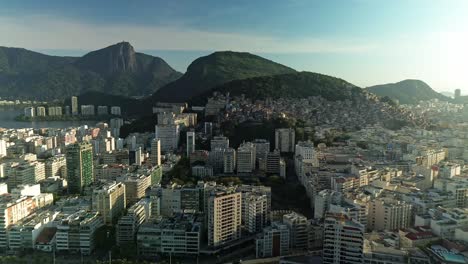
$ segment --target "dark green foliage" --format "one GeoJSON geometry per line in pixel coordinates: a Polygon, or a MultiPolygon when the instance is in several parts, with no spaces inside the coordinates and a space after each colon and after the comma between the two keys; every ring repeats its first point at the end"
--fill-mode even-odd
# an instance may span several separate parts
{"type": "Polygon", "coordinates": [[[206,98],[216,91],[223,93],[229,92],[232,96],[244,94],[248,98],[256,99],[277,98],[300,98],[312,96],[321,96],[326,99],[333,101],[349,99],[362,93],[361,89],[341,79],[316,73],[308,72],[297,72],[295,73],[257,77],[241,80],[232,81],[219,86],[204,94],[193,99],[192,103],[198,105],[206,102],[206,98]]]}
{"type": "Polygon", "coordinates": [[[194,96],[200,95],[218,85],[234,80],[244,79],[253,77],[289,73],[295,72],[294,70],[285,66],[252,54],[246,53],[226,51],[227,52],[216,52],[207,56],[199,58],[192,62],[183,76],[177,80],[165,86],[155,93],[151,98],[151,102],[183,102],[194,96]]]}
{"type": "Polygon", "coordinates": [[[299,182],[294,182],[286,181],[278,176],[270,176],[263,179],[262,180],[261,184],[267,186],[271,186],[272,196],[272,206],[274,210],[293,210],[301,213],[308,217],[312,217],[312,213],[310,205],[310,200],[307,196],[305,189],[299,182]]]}
{"type": "Polygon", "coordinates": [[[154,131],[155,127],[157,123],[157,116],[158,115],[155,114],[147,116],[142,116],[142,117],[132,122],[133,123],[123,125],[120,130],[120,136],[124,138],[128,136],[130,133],[141,132],[154,131]]]}
{"type": "Polygon", "coordinates": [[[229,137],[231,146],[236,148],[244,141],[251,141],[255,139],[266,139],[271,142],[275,142],[275,128],[288,128],[295,127],[295,120],[291,119],[275,119],[262,122],[245,122],[237,125],[229,121],[227,121],[221,124],[221,129],[225,136],[229,137]]]}
{"type": "Polygon", "coordinates": [[[188,158],[186,157],[182,157],[179,161],[167,174],[163,176],[162,183],[161,182],[162,185],[167,184],[172,181],[179,184],[196,183],[197,179],[191,177],[190,162],[188,158]]]}
{"type": "Polygon", "coordinates": [[[394,100],[398,100],[400,104],[416,104],[420,101],[425,101],[433,99],[438,99],[444,101],[451,101],[452,99],[434,91],[431,87],[422,81],[418,80],[405,80],[400,82],[373,86],[367,88],[368,91],[377,95],[381,97],[387,97],[394,100]]]}
{"type": "MultiPolygon", "coordinates": [[[[101,105],[108,106],[120,106],[123,115],[128,116],[132,116],[140,112],[139,104],[140,100],[130,98],[123,96],[107,94],[102,92],[96,91],[90,91],[82,94],[78,97],[79,104],[91,104],[97,106],[101,105]]],[[[71,105],[70,99],[67,98],[64,102],[65,105],[71,105]]],[[[154,130],[154,124],[153,127],[154,130]]]]}
{"type": "Polygon", "coordinates": [[[23,49],[0,47],[0,96],[18,99],[34,99],[45,100],[62,99],[88,91],[98,91],[110,94],[127,96],[140,95],[148,95],[170,82],[175,80],[182,75],[173,69],[160,58],[134,52],[133,47],[128,43],[123,42],[88,54],[80,58],[50,56],[23,49]]]}

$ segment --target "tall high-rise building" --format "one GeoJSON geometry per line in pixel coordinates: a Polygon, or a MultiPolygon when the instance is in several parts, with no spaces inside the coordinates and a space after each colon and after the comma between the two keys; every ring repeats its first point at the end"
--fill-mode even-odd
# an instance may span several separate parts
{"type": "Polygon", "coordinates": [[[301,182],[306,173],[311,171],[314,167],[318,167],[319,163],[318,158],[315,151],[313,142],[309,141],[301,141],[296,144],[295,151],[294,160],[295,172],[301,182]]]}
{"type": "Polygon", "coordinates": [[[207,198],[208,228],[208,245],[210,246],[217,247],[241,238],[242,205],[241,196],[242,196],[240,192],[226,190],[226,191],[215,190],[209,193],[209,197],[207,198]]]}
{"type": "Polygon", "coordinates": [[[97,114],[100,115],[107,115],[109,114],[108,110],[108,106],[98,106],[97,109],[97,114]]]}
{"type": "Polygon", "coordinates": [[[240,173],[251,173],[255,168],[255,145],[249,142],[247,143],[243,143],[237,150],[237,172],[240,173]]]}
{"type": "Polygon", "coordinates": [[[93,105],[81,105],[81,115],[86,116],[91,116],[95,115],[95,106],[93,105]]]}
{"type": "Polygon", "coordinates": [[[84,186],[86,186],[93,183],[93,152],[92,145],[88,143],[82,142],[84,143],[77,143],[69,145],[66,150],[66,163],[67,169],[68,191],[70,193],[81,193],[84,186]]]}
{"type": "Polygon", "coordinates": [[[234,149],[230,148],[226,149],[225,149],[223,153],[223,172],[226,173],[234,173],[236,166],[236,152],[234,149]]]}
{"type": "Polygon", "coordinates": [[[13,162],[7,163],[4,167],[4,173],[8,176],[7,183],[10,190],[20,185],[29,184],[34,184],[44,179],[45,179],[45,164],[41,162],[37,161],[27,161],[29,162],[23,161],[25,162],[13,162]]]}
{"type": "Polygon", "coordinates": [[[38,116],[45,117],[46,115],[46,108],[42,106],[38,106],[36,109],[36,115],[38,116]]]}
{"type": "Polygon", "coordinates": [[[179,125],[175,124],[159,125],[159,124],[155,126],[155,138],[160,139],[161,149],[164,152],[168,152],[176,150],[178,146],[180,134],[180,129],[179,125]]]}
{"type": "Polygon", "coordinates": [[[151,150],[150,159],[152,164],[155,165],[160,166],[161,164],[161,143],[159,139],[156,138],[151,141],[151,150]]]}
{"type": "Polygon", "coordinates": [[[205,122],[204,125],[204,133],[206,136],[211,137],[213,133],[213,123],[211,122],[205,122]]]}
{"type": "Polygon", "coordinates": [[[455,99],[459,99],[461,96],[461,90],[460,89],[456,89],[454,93],[454,97],[455,99]]]}
{"type": "Polygon", "coordinates": [[[138,147],[135,151],[135,163],[136,165],[141,166],[144,157],[143,156],[141,147],[138,147]]]}
{"type": "Polygon", "coordinates": [[[227,137],[221,136],[216,136],[215,138],[214,136],[212,140],[211,138],[210,144],[211,150],[221,149],[225,149],[229,148],[229,140],[227,137]]]}
{"type": "Polygon", "coordinates": [[[110,112],[111,110],[111,115],[115,115],[120,116],[121,114],[121,108],[118,106],[112,106],[110,112]]]}
{"type": "Polygon", "coordinates": [[[121,136],[120,135],[120,129],[123,125],[123,119],[121,118],[111,118],[110,121],[110,127],[112,135],[112,136],[117,137],[121,136]]]}
{"type": "Polygon", "coordinates": [[[269,152],[267,155],[266,166],[266,172],[270,174],[275,174],[279,175],[280,173],[280,166],[281,158],[279,150],[274,150],[273,152],[269,152]]]}
{"type": "Polygon", "coordinates": [[[48,115],[51,116],[61,116],[62,114],[62,107],[58,106],[49,106],[48,109],[48,115]]]}
{"type": "Polygon", "coordinates": [[[92,199],[92,205],[93,209],[99,212],[103,219],[104,223],[108,225],[112,225],[117,219],[121,215],[122,215],[126,207],[125,186],[123,183],[114,183],[109,184],[105,185],[93,190],[92,199]]]}
{"type": "Polygon", "coordinates": [[[362,263],[363,259],[364,228],[361,224],[349,218],[343,214],[328,214],[325,219],[324,226],[323,255],[323,263],[330,264],[335,264],[346,263],[353,264],[362,263]]]}
{"type": "Polygon", "coordinates": [[[191,153],[193,153],[195,150],[195,132],[191,131],[188,131],[186,136],[187,152],[187,157],[189,157],[191,153]]]}
{"type": "Polygon", "coordinates": [[[28,107],[24,108],[24,113],[25,117],[34,117],[35,115],[35,108],[33,107],[28,107]]]}
{"type": "Polygon", "coordinates": [[[135,242],[135,238],[138,227],[146,220],[150,218],[151,214],[151,203],[148,199],[143,199],[131,206],[128,210],[126,215],[121,217],[117,223],[116,232],[116,239],[117,245],[122,246],[127,244],[131,244],[135,242]]]}
{"type": "Polygon", "coordinates": [[[254,146],[255,145],[256,154],[256,158],[259,162],[260,160],[265,161],[267,157],[267,155],[270,151],[270,142],[264,139],[255,139],[253,142],[254,146]]]}
{"type": "Polygon", "coordinates": [[[283,223],[289,228],[290,236],[290,247],[296,249],[308,249],[308,236],[310,223],[304,215],[293,212],[283,216],[283,223]]]}
{"type": "Polygon", "coordinates": [[[242,193],[243,209],[242,216],[245,228],[249,232],[253,234],[260,232],[267,226],[270,221],[269,201],[269,197],[265,194],[251,193],[242,193]]]}
{"type": "Polygon", "coordinates": [[[281,128],[275,130],[275,149],[276,149],[280,150],[280,152],[294,152],[295,140],[295,130],[292,128],[281,128]]]}
{"type": "Polygon", "coordinates": [[[7,154],[7,145],[5,140],[1,139],[0,140],[0,158],[6,156],[7,154]]]}
{"type": "Polygon", "coordinates": [[[72,96],[71,99],[71,114],[74,115],[78,115],[78,98],[76,96],[72,96]]]}
{"type": "Polygon", "coordinates": [[[264,228],[262,233],[256,240],[256,257],[259,258],[276,257],[288,254],[289,252],[290,243],[289,239],[290,237],[289,230],[287,226],[281,223],[277,222],[273,222],[271,226],[264,228]]]}

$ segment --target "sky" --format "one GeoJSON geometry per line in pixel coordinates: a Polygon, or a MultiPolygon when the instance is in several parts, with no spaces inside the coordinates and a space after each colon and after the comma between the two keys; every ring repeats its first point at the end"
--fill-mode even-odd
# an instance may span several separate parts
{"type": "Polygon", "coordinates": [[[167,1],[151,0],[116,0],[108,1],[82,0],[78,1],[60,0],[0,0],[0,46],[21,47],[48,54],[80,56],[87,52],[105,47],[124,40],[130,42],[137,51],[161,57],[177,70],[184,72],[191,61],[214,51],[229,50],[250,52],[289,66],[297,70],[318,72],[342,78],[361,87],[394,82],[406,79],[421,79],[438,91],[452,91],[458,88],[468,95],[468,1],[462,0],[297,0],[173,0],[167,1]]]}

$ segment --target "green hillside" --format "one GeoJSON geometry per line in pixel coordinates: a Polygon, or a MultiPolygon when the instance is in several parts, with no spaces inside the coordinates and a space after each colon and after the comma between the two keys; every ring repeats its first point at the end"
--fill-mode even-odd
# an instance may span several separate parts
{"type": "Polygon", "coordinates": [[[429,85],[422,81],[418,80],[405,80],[397,83],[393,83],[373,86],[365,88],[370,92],[382,97],[386,96],[394,100],[398,100],[400,104],[416,104],[420,101],[425,101],[433,99],[438,99],[444,101],[451,101],[452,99],[434,91],[429,85]]]}

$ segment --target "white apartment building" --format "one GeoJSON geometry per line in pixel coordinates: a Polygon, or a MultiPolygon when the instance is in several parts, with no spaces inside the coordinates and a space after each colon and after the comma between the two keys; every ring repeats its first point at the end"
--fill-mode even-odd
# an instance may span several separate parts
{"type": "Polygon", "coordinates": [[[36,115],[40,117],[45,117],[46,115],[46,108],[42,106],[38,106],[36,109],[36,115]]]}
{"type": "Polygon", "coordinates": [[[237,150],[236,154],[237,162],[237,173],[251,173],[255,168],[256,161],[255,154],[255,146],[253,143],[247,142],[249,143],[245,143],[241,144],[237,150]]]}
{"type": "Polygon", "coordinates": [[[66,159],[65,155],[57,155],[46,160],[45,165],[45,178],[47,178],[57,176],[61,177],[66,179],[66,159]]]}
{"type": "Polygon", "coordinates": [[[107,115],[109,114],[108,107],[109,106],[98,106],[97,109],[97,114],[100,115],[107,115]]]}
{"type": "Polygon", "coordinates": [[[221,136],[216,136],[211,139],[210,144],[211,150],[220,149],[225,149],[229,148],[229,140],[227,137],[221,136]]]}
{"type": "Polygon", "coordinates": [[[195,165],[197,166],[192,166],[192,176],[204,178],[205,177],[209,177],[213,176],[213,169],[211,166],[195,165]]]}
{"type": "Polygon", "coordinates": [[[235,173],[234,172],[236,168],[236,152],[235,150],[231,148],[228,148],[224,150],[223,155],[223,172],[229,174],[235,173]]]}
{"type": "Polygon", "coordinates": [[[255,146],[256,154],[256,158],[259,159],[266,159],[267,154],[270,152],[270,142],[264,139],[256,139],[252,142],[255,146]]]}
{"type": "Polygon", "coordinates": [[[384,197],[375,199],[369,202],[368,207],[368,221],[367,229],[373,231],[381,231],[385,230],[390,231],[408,227],[411,223],[412,213],[412,205],[398,199],[394,197],[384,197]]]}
{"type": "Polygon", "coordinates": [[[207,212],[208,216],[208,245],[212,247],[218,247],[239,239],[241,238],[242,205],[241,194],[240,192],[226,192],[222,191],[218,192],[210,193],[208,199],[208,208],[207,212]]]}
{"type": "Polygon", "coordinates": [[[305,174],[315,168],[319,166],[318,156],[317,155],[312,141],[301,141],[296,144],[295,150],[294,161],[296,175],[301,179],[304,178],[305,174]]]}
{"type": "Polygon", "coordinates": [[[304,215],[294,212],[287,214],[283,215],[283,223],[288,227],[290,235],[290,247],[294,249],[308,249],[308,236],[310,223],[304,215]]]}
{"type": "Polygon", "coordinates": [[[102,218],[98,212],[93,212],[81,210],[66,217],[57,225],[56,242],[56,249],[58,252],[79,253],[86,255],[90,255],[93,251],[95,247],[95,233],[97,229],[104,225],[102,218]]]}
{"type": "Polygon", "coordinates": [[[125,198],[127,204],[136,202],[145,196],[146,189],[151,185],[151,175],[137,174],[127,174],[117,178],[117,182],[122,182],[125,186],[125,198]]]}
{"type": "Polygon", "coordinates": [[[323,263],[330,264],[338,264],[343,263],[358,264],[362,263],[363,259],[364,228],[362,225],[342,214],[328,214],[325,219],[324,226],[323,255],[323,263]]]}
{"type": "Polygon", "coordinates": [[[112,225],[117,219],[121,215],[122,215],[126,207],[125,186],[123,183],[114,183],[107,184],[99,187],[93,190],[92,199],[92,208],[100,213],[103,220],[106,225],[112,225]]]}
{"type": "Polygon", "coordinates": [[[71,99],[71,114],[74,115],[78,115],[78,98],[76,96],[72,96],[71,99]]]}
{"type": "Polygon", "coordinates": [[[269,198],[266,194],[248,193],[243,193],[242,198],[242,204],[243,208],[242,213],[242,221],[246,230],[250,233],[257,233],[262,231],[264,227],[266,227],[270,221],[269,198]]]}
{"type": "Polygon", "coordinates": [[[81,115],[86,116],[90,116],[95,115],[95,106],[93,105],[81,105],[81,115]]]}
{"type": "Polygon", "coordinates": [[[432,232],[439,237],[450,240],[455,238],[455,234],[457,229],[464,228],[468,226],[468,209],[464,208],[439,208],[435,209],[430,209],[428,213],[432,216],[430,220],[430,227],[432,232]]]}
{"type": "Polygon", "coordinates": [[[5,175],[8,175],[7,183],[10,190],[20,185],[29,184],[34,184],[44,179],[46,174],[45,168],[45,164],[41,162],[37,161],[31,161],[27,162],[23,161],[21,162],[15,162],[7,163],[4,169],[5,175]]]}
{"type": "Polygon", "coordinates": [[[31,250],[35,248],[35,243],[37,238],[46,225],[55,219],[59,212],[53,212],[46,211],[37,214],[33,214],[13,225],[9,227],[8,232],[8,239],[9,249],[16,251],[31,250]]]}
{"type": "Polygon", "coordinates": [[[33,117],[37,116],[35,114],[35,108],[33,107],[27,107],[24,109],[24,113],[25,117],[33,117]]]}
{"type": "Polygon", "coordinates": [[[111,111],[111,115],[113,115],[120,116],[121,114],[121,108],[118,106],[112,106],[110,110],[111,111]]]}
{"type": "Polygon", "coordinates": [[[156,138],[151,141],[151,150],[150,159],[152,164],[155,165],[160,166],[161,164],[161,140],[156,138]]]}
{"type": "Polygon", "coordinates": [[[7,142],[5,140],[1,139],[0,140],[0,158],[5,157],[7,154],[7,142]]]}
{"type": "Polygon", "coordinates": [[[257,237],[256,242],[256,258],[263,258],[276,257],[286,255],[289,253],[290,243],[290,236],[288,227],[284,224],[277,222],[273,222],[272,225],[263,229],[263,233],[257,237]]]}
{"type": "Polygon", "coordinates": [[[151,217],[151,204],[147,199],[143,199],[131,206],[128,210],[126,215],[121,217],[117,223],[116,232],[116,241],[119,246],[125,245],[130,243],[131,244],[135,242],[136,234],[138,227],[144,222],[151,217]]]}
{"type": "Polygon", "coordinates": [[[51,116],[62,116],[62,107],[58,106],[51,106],[49,107],[48,108],[48,115],[51,116]]]}
{"type": "Polygon", "coordinates": [[[275,149],[277,149],[281,152],[294,152],[295,140],[295,130],[292,128],[281,128],[275,130],[275,149]]]}
{"type": "Polygon", "coordinates": [[[199,217],[195,214],[184,214],[169,218],[161,218],[143,223],[138,230],[137,235],[137,241],[138,255],[150,258],[154,258],[160,254],[197,255],[199,254],[201,241],[202,227],[199,217]]]}
{"type": "Polygon", "coordinates": [[[156,125],[155,128],[155,138],[160,140],[161,150],[161,151],[165,152],[169,152],[173,151],[177,149],[179,143],[180,131],[179,125],[172,124],[168,124],[166,125],[156,125]]]}
{"type": "Polygon", "coordinates": [[[188,131],[186,135],[186,141],[187,146],[186,154],[188,158],[192,152],[193,153],[195,150],[195,132],[191,131],[188,131]]]}

